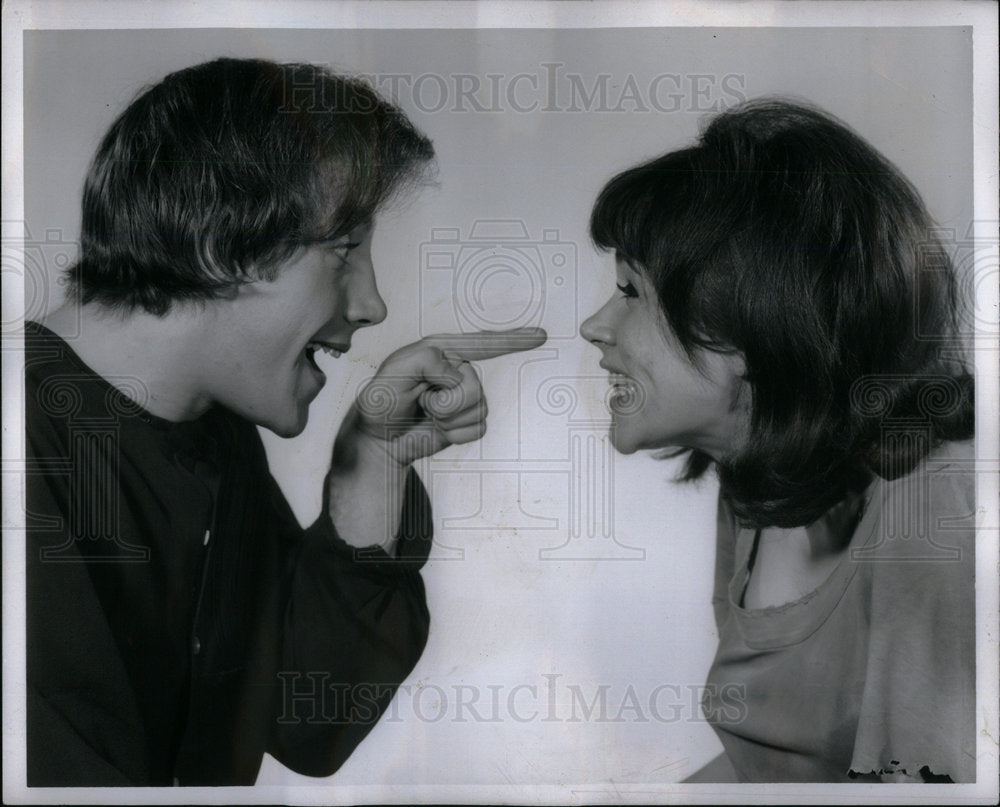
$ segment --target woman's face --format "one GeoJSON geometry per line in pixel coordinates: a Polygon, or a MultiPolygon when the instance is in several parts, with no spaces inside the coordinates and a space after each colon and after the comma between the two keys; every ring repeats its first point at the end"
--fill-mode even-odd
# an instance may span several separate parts
{"type": "Polygon", "coordinates": [[[700,352],[701,369],[695,368],[669,331],[654,290],[643,273],[637,271],[620,258],[616,262],[618,292],[580,326],[580,334],[602,351],[600,366],[609,372],[613,392],[609,403],[612,414],[611,440],[618,451],[627,454],[637,450],[681,446],[699,449],[718,459],[736,448],[745,432],[748,408],[744,403],[743,359],[736,353],[723,354],[705,350],[700,352]]]}

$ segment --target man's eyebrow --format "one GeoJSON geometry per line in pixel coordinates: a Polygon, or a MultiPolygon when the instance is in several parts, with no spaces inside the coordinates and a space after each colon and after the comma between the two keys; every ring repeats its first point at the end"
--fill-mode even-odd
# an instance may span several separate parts
{"type": "Polygon", "coordinates": [[[349,230],[336,235],[320,235],[300,239],[300,243],[313,245],[317,244],[332,243],[337,243],[345,240],[350,240],[355,233],[360,230],[370,231],[374,224],[374,219],[369,217],[356,224],[349,230]]]}
{"type": "Polygon", "coordinates": [[[316,245],[342,245],[346,243],[353,243],[352,236],[354,230],[338,235],[322,235],[298,239],[298,243],[311,246],[316,245]]]}
{"type": "Polygon", "coordinates": [[[319,236],[300,239],[299,243],[311,245],[321,245],[328,244],[333,245],[350,240],[350,234],[346,233],[338,236],[319,236]]]}

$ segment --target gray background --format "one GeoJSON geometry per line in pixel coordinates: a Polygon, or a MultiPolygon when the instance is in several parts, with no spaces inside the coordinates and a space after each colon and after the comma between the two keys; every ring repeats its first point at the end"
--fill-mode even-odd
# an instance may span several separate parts
{"type": "MultiPolygon", "coordinates": [[[[33,31],[25,34],[25,224],[42,249],[41,274],[28,276],[27,312],[36,316],[58,299],[55,270],[73,252],[85,166],[106,127],[141,87],[178,68],[221,55],[318,62],[356,73],[409,76],[397,99],[437,147],[440,167],[437,184],[381,222],[376,234],[376,269],[391,315],[381,327],[358,334],[351,355],[324,367],[330,379],[302,436],[287,442],[265,435],[272,468],[304,523],[316,517],[330,443],[352,393],[392,349],[436,330],[450,330],[475,301],[456,299],[445,275],[430,265],[430,253],[455,256],[455,272],[481,267],[482,321],[519,323],[533,315],[554,337],[542,350],[481,365],[492,412],[489,435],[477,445],[453,448],[420,467],[434,500],[438,546],[424,574],[434,621],[430,642],[389,720],[382,721],[334,779],[337,784],[536,784],[672,782],[687,776],[721,749],[690,696],[702,683],[716,643],[710,607],[715,485],[680,488],[668,484],[675,465],[637,456],[602,462],[603,386],[597,351],[573,336],[577,324],[613,291],[611,261],[590,247],[585,225],[596,191],[617,170],[690,141],[713,106],[775,92],[807,99],[841,117],[896,163],[917,186],[940,225],[964,235],[972,219],[971,32],[962,28],[685,29],[372,31],[288,30],[33,31]],[[506,90],[518,74],[535,75],[539,89],[522,79],[515,102],[539,104],[533,112],[516,111],[503,92],[494,111],[477,111],[455,93],[460,73],[480,77],[479,98],[489,108],[489,74],[506,90]],[[477,219],[521,223],[528,239],[498,239],[492,260],[470,238],[477,219]],[[660,101],[672,111],[639,111],[621,96],[633,81],[646,108],[650,83],[667,73],[681,78],[662,81],[660,101]],[[608,103],[572,101],[569,73],[589,89],[606,73],[608,103]],[[609,713],[573,720],[572,685],[590,701],[604,693],[609,713]],[[659,720],[648,710],[648,697],[661,692],[659,720]],[[548,686],[555,687],[555,720],[549,720],[548,686]],[[641,708],[620,710],[633,691],[641,708]],[[475,713],[457,704],[475,699],[475,713]],[[457,242],[441,236],[458,229],[457,242]]],[[[259,781],[315,784],[267,760],[259,781]]]]}

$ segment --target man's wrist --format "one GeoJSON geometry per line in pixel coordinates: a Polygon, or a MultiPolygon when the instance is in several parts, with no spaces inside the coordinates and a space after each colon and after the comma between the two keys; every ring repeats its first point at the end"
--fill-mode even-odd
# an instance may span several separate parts
{"type": "Polygon", "coordinates": [[[409,464],[400,463],[386,441],[358,429],[348,419],[338,435],[326,484],[326,507],[330,517],[343,541],[351,546],[362,547],[380,546],[392,557],[400,520],[409,464]]]}

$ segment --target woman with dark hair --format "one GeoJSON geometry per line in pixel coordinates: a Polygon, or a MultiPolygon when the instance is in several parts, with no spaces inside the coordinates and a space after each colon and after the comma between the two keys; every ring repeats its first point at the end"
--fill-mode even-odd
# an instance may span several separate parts
{"type": "Polygon", "coordinates": [[[714,604],[719,643],[702,706],[726,753],[690,781],[801,781],[971,781],[975,779],[973,381],[963,362],[955,273],[916,191],[889,162],[847,127],[816,109],[778,99],[744,104],[715,118],[694,145],[627,170],[604,187],[591,214],[591,234],[598,248],[615,251],[619,292],[581,326],[581,334],[598,347],[612,379],[612,441],[623,454],[650,447],[688,456],[682,478],[694,481],[713,468],[720,483],[714,604]],[[724,702],[719,693],[740,692],[739,704],[724,702]]]}

